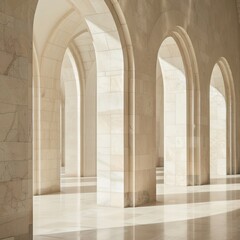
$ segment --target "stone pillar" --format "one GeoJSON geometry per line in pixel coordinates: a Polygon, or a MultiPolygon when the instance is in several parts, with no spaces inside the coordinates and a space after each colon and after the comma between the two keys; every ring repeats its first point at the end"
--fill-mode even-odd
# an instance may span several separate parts
{"type": "Polygon", "coordinates": [[[153,202],[156,200],[156,131],[156,107],[155,103],[156,89],[156,73],[155,64],[153,68],[145,61],[141,62],[139,58],[136,63],[135,67],[135,87],[132,91],[133,97],[131,105],[135,106],[133,113],[133,121],[131,121],[131,128],[133,131],[131,132],[130,143],[131,155],[130,172],[131,172],[129,181],[130,183],[130,206],[138,206],[153,202]]]}
{"type": "Polygon", "coordinates": [[[0,123],[1,127],[0,134],[0,228],[0,239],[11,238],[26,240],[32,239],[32,140],[31,136],[32,126],[32,37],[32,28],[33,12],[30,7],[35,5],[36,1],[30,1],[26,0],[22,1],[14,0],[10,2],[7,0],[1,0],[0,5],[0,123]]]}

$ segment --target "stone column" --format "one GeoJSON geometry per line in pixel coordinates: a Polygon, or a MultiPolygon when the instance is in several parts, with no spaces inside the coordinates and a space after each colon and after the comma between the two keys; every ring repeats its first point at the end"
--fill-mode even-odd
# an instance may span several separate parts
{"type": "Polygon", "coordinates": [[[0,133],[0,239],[11,238],[26,240],[32,239],[32,137],[32,58],[32,28],[33,12],[30,8],[37,2],[26,0],[22,1],[14,0],[10,2],[7,0],[1,0],[0,5],[0,124],[1,128],[0,133]]]}

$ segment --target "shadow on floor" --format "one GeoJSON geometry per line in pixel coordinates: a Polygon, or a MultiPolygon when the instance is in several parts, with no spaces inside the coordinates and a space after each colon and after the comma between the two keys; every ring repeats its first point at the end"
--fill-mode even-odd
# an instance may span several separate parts
{"type": "Polygon", "coordinates": [[[86,230],[79,232],[72,232],[39,236],[34,236],[34,240],[54,240],[58,239],[71,240],[137,240],[205,240],[240,240],[240,230],[239,226],[240,220],[240,210],[212,216],[184,221],[168,222],[152,224],[120,227],[105,229],[100,229],[86,230]]]}
{"type": "Polygon", "coordinates": [[[240,182],[240,176],[238,175],[234,175],[236,176],[232,176],[228,178],[219,178],[211,179],[211,185],[230,184],[239,184],[240,182]]]}

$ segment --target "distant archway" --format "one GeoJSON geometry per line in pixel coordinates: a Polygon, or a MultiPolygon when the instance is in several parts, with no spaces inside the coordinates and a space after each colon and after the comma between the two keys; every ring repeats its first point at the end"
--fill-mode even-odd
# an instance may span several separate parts
{"type": "Polygon", "coordinates": [[[221,58],[214,66],[211,78],[210,89],[210,171],[211,177],[217,177],[228,174],[236,174],[237,172],[236,152],[235,119],[235,94],[234,89],[233,80],[230,68],[225,58],[221,58]]]}
{"type": "Polygon", "coordinates": [[[76,62],[70,50],[67,49],[64,56],[61,69],[61,108],[60,125],[62,130],[61,135],[61,147],[63,174],[64,172],[65,176],[80,177],[80,173],[81,167],[80,168],[81,154],[81,140],[82,136],[80,126],[81,122],[81,118],[80,118],[82,110],[81,107],[81,101],[80,78],[76,62]]]}
{"type": "Polygon", "coordinates": [[[35,35],[34,39],[39,65],[40,84],[39,88],[40,106],[40,123],[38,127],[41,157],[41,164],[36,164],[38,175],[37,180],[38,194],[45,194],[60,191],[60,161],[61,157],[60,150],[60,107],[60,75],[61,65],[66,49],[72,45],[77,49],[84,73],[84,101],[87,105],[86,100],[92,100],[91,108],[84,106],[84,114],[89,114],[89,121],[84,121],[85,126],[83,152],[92,153],[93,159],[97,159],[98,165],[84,163],[82,169],[89,167],[95,170],[93,174],[98,175],[97,181],[98,203],[104,205],[123,206],[127,205],[124,193],[129,194],[129,189],[125,182],[125,165],[128,165],[125,152],[128,142],[128,137],[124,134],[129,127],[127,123],[128,119],[128,113],[125,109],[128,98],[128,80],[130,73],[133,69],[127,69],[132,65],[127,61],[130,45],[127,45],[130,39],[125,39],[127,30],[123,15],[120,16],[121,10],[117,1],[104,0],[94,1],[60,0],[51,1],[52,5],[46,0],[39,0],[35,17],[35,28],[39,29],[38,42],[35,35]],[[94,85],[88,81],[86,77],[95,78],[94,85]],[[47,28],[40,28],[45,21],[47,28]],[[115,183],[120,189],[111,188],[115,183]],[[86,38],[80,39],[79,37],[87,34],[86,38]],[[85,90],[92,87],[91,93],[85,90]],[[96,68],[95,72],[91,71],[91,67],[96,68]],[[112,197],[121,194],[121,198],[112,197]],[[118,174],[112,174],[113,170],[118,174]],[[57,4],[58,8],[52,7],[57,4]],[[89,147],[92,143],[94,146],[89,147]]]}
{"type": "Polygon", "coordinates": [[[225,98],[226,96],[224,82],[223,78],[222,73],[217,63],[214,67],[211,78],[210,91],[210,174],[211,178],[219,176],[227,175],[227,159],[226,148],[227,144],[226,139],[226,102],[225,98]]]}

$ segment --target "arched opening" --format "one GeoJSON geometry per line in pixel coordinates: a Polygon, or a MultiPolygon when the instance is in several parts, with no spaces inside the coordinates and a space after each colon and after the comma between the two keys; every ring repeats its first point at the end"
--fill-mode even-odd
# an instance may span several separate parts
{"type": "MultiPolygon", "coordinates": [[[[68,190],[63,192],[74,194],[73,201],[76,205],[76,211],[80,211],[78,199],[80,193],[92,194],[86,205],[89,207],[97,203],[101,205],[124,207],[130,203],[126,197],[129,193],[128,182],[126,178],[130,175],[126,171],[128,164],[125,152],[127,139],[124,133],[128,127],[125,109],[128,91],[127,76],[124,72],[124,51],[122,47],[118,27],[121,31],[123,40],[123,31],[121,24],[117,27],[115,21],[117,17],[110,12],[109,7],[118,6],[116,1],[97,1],[54,0],[50,2],[46,0],[39,0],[35,16],[34,27],[34,43],[37,66],[35,73],[38,83],[34,89],[34,100],[36,97],[36,113],[34,117],[37,123],[35,130],[36,142],[34,150],[38,154],[34,161],[34,177],[36,181],[34,185],[36,195],[48,195],[46,199],[54,198],[52,194],[60,191],[61,174],[60,173],[61,165],[65,165],[65,176],[80,176],[85,178],[77,182],[71,178],[64,182],[68,190]],[[96,197],[96,174],[97,176],[97,195],[96,197]],[[76,159],[81,159],[80,164],[76,159]]],[[[41,234],[41,229],[44,205],[37,205],[45,196],[36,197],[34,213],[39,215],[34,221],[34,234],[41,234]]],[[[45,206],[53,217],[49,219],[53,224],[59,213],[55,210],[62,205],[58,198],[55,202],[55,208],[45,206]]],[[[81,229],[81,224],[76,219],[77,228],[81,229]]],[[[45,234],[52,229],[44,228],[45,234]]],[[[66,197],[62,195],[62,200],[66,197]]]]}
{"type": "Polygon", "coordinates": [[[227,148],[226,143],[227,145],[226,138],[226,129],[227,125],[226,120],[226,103],[225,96],[226,96],[224,83],[223,76],[221,70],[217,64],[214,67],[211,78],[210,91],[210,174],[211,178],[227,175],[227,156],[226,152],[227,148]]]}
{"type": "MultiPolygon", "coordinates": [[[[77,33],[82,31],[85,27],[81,24],[82,20],[80,15],[75,14],[71,9],[71,5],[65,1],[59,1],[59,9],[54,9],[54,3],[49,5],[47,1],[43,0],[38,2],[34,20],[34,39],[33,43],[36,50],[36,58],[38,63],[38,88],[34,88],[33,96],[37,96],[36,102],[39,102],[34,111],[33,119],[37,124],[34,130],[39,139],[34,139],[38,144],[36,145],[39,149],[33,148],[38,154],[38,163],[34,157],[34,173],[37,177],[34,186],[34,194],[40,195],[52,193],[60,191],[61,165],[62,154],[69,154],[71,149],[75,149],[75,157],[70,160],[75,162],[75,171],[74,175],[79,175],[80,169],[80,156],[79,151],[81,147],[79,143],[80,135],[74,147],[69,144],[66,146],[62,144],[61,127],[61,123],[63,122],[61,110],[62,103],[61,94],[61,80],[63,72],[64,60],[66,60],[66,52],[74,42],[73,36],[77,33]],[[47,27],[41,27],[44,21],[48,22],[47,27]],[[63,149],[62,146],[68,147],[63,149]]],[[[75,88],[76,95],[80,96],[80,85],[79,80],[84,81],[84,79],[77,77],[78,73],[77,67],[72,55],[69,60],[71,63],[70,71],[74,76],[75,88]]],[[[80,114],[81,108],[78,108],[80,99],[76,97],[75,107],[73,103],[71,108],[75,108],[73,111],[80,114]]],[[[75,133],[79,133],[79,123],[73,124],[75,133]]]]}
{"type": "MultiPolygon", "coordinates": [[[[157,153],[156,160],[157,172],[163,172],[156,175],[164,176],[165,183],[173,185],[199,185],[209,182],[209,175],[204,172],[207,163],[200,159],[203,154],[201,150],[203,146],[203,139],[200,133],[202,123],[201,114],[200,89],[198,69],[196,58],[193,46],[189,37],[185,30],[178,26],[166,33],[164,40],[161,43],[158,53],[156,80],[156,141],[157,153]]],[[[163,176],[160,182],[158,178],[158,183],[163,183],[163,176]]]]}
{"type": "Polygon", "coordinates": [[[235,111],[235,94],[234,89],[233,80],[230,68],[225,58],[221,58],[215,65],[211,76],[210,89],[210,172],[211,178],[215,178],[223,176],[227,174],[236,174],[238,166],[236,160],[236,146],[235,111]]]}
{"type": "Polygon", "coordinates": [[[61,164],[62,168],[62,172],[65,176],[74,177],[80,177],[80,145],[80,135],[81,137],[80,128],[80,115],[81,111],[80,82],[79,78],[78,69],[74,58],[69,49],[67,49],[64,56],[61,69],[61,101],[60,105],[61,109],[60,117],[61,135],[61,148],[62,162],[61,164]]]}
{"type": "Polygon", "coordinates": [[[158,153],[158,159],[165,159],[157,164],[160,166],[164,166],[164,183],[171,185],[187,185],[187,83],[185,71],[181,53],[177,44],[173,37],[167,37],[160,46],[158,57],[159,61],[159,65],[157,73],[157,92],[156,96],[157,102],[157,145],[159,150],[158,153]]]}

